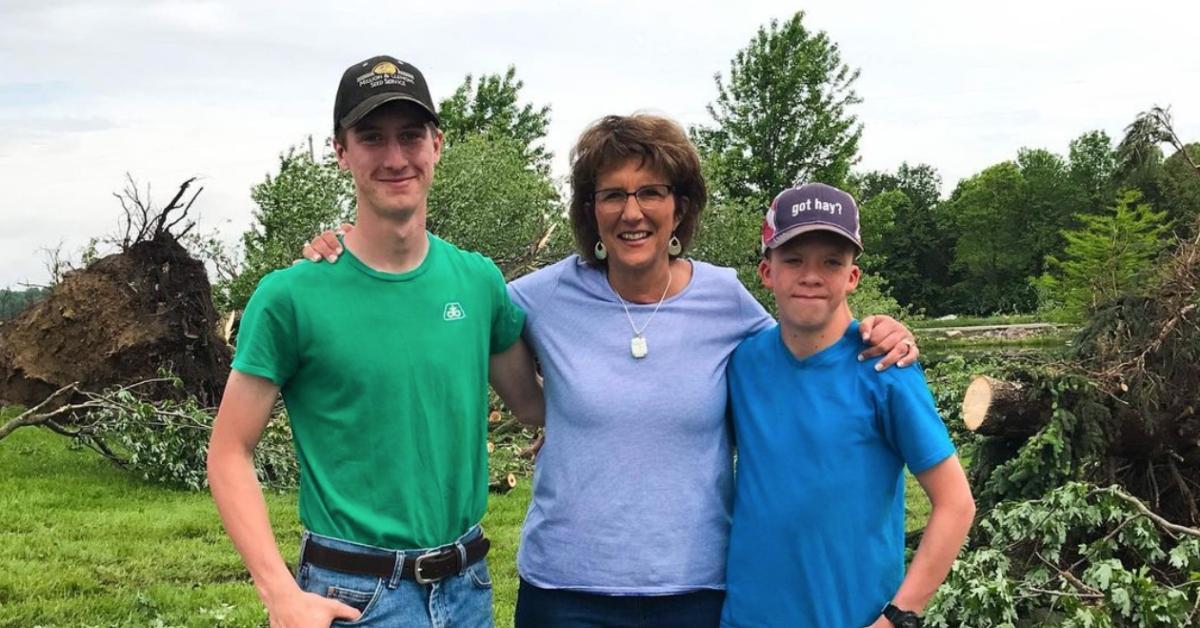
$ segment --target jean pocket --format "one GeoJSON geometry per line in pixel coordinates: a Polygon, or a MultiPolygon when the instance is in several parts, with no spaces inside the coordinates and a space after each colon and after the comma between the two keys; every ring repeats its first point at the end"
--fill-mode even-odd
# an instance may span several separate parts
{"type": "Polygon", "coordinates": [[[304,591],[332,599],[358,610],[361,614],[358,620],[350,621],[340,620],[334,625],[345,626],[353,626],[368,620],[371,613],[383,591],[384,583],[382,579],[372,576],[344,573],[307,564],[302,567],[298,580],[299,585],[304,591]]]}
{"type": "Polygon", "coordinates": [[[468,568],[468,574],[474,586],[481,589],[491,589],[493,585],[491,579],[486,560],[480,560],[468,568]]]}

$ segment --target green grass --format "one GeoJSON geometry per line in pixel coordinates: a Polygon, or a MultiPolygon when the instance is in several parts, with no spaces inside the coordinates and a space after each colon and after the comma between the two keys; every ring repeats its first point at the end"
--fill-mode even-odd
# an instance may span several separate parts
{"type": "MultiPolygon", "coordinates": [[[[225,534],[208,493],[173,490],[137,480],[89,451],[71,449],[62,437],[43,430],[22,427],[0,443],[0,626],[147,626],[159,621],[168,626],[265,626],[265,614],[240,560],[225,534]]],[[[520,526],[530,494],[527,481],[505,496],[492,496],[484,524],[494,543],[489,558],[493,581],[497,626],[511,626],[516,592],[515,554],[520,526]]],[[[294,566],[300,533],[294,493],[268,493],[267,500],[275,532],[286,560],[294,566]]]]}
{"type": "MultiPolygon", "coordinates": [[[[170,489],[140,481],[87,450],[72,449],[63,437],[35,428],[21,428],[0,443],[0,626],[265,626],[265,615],[239,557],[226,537],[208,493],[170,489]]],[[[511,627],[517,586],[515,557],[521,523],[531,494],[527,479],[506,496],[492,495],[484,525],[493,543],[488,562],[493,576],[496,624],[511,627]]],[[[294,493],[268,493],[267,500],[275,532],[286,560],[294,566],[300,532],[294,493]]],[[[908,529],[921,527],[928,515],[928,504],[915,480],[909,477],[908,529]]]]}

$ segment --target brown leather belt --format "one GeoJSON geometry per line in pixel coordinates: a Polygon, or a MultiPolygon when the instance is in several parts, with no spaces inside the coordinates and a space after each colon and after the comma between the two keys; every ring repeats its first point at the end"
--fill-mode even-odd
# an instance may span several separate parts
{"type": "Polygon", "coordinates": [[[482,535],[462,545],[464,552],[460,553],[457,546],[453,544],[440,547],[421,554],[399,552],[387,554],[367,554],[326,547],[311,539],[305,544],[301,564],[309,563],[319,567],[345,573],[375,576],[384,579],[390,579],[395,572],[396,560],[403,560],[401,577],[424,584],[434,582],[455,574],[485,557],[490,547],[490,541],[482,535]]]}

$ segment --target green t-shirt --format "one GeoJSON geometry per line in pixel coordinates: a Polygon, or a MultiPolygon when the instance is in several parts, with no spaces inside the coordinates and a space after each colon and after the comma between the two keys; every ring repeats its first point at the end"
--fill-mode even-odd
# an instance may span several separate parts
{"type": "Polygon", "coordinates": [[[291,423],[300,469],[299,513],[305,526],[315,533],[376,546],[398,549],[430,547],[451,542],[483,518],[487,500],[486,416],[489,354],[506,350],[521,336],[525,313],[510,301],[501,272],[487,257],[460,249],[430,234],[428,256],[417,269],[399,275],[372,270],[347,250],[336,264],[306,262],[264,276],[248,304],[241,324],[233,369],[269,379],[280,386],[291,423]]]}

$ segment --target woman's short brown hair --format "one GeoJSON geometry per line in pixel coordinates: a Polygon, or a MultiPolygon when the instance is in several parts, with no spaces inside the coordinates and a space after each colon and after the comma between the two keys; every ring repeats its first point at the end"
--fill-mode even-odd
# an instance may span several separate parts
{"type": "Polygon", "coordinates": [[[676,203],[676,213],[680,220],[675,232],[685,252],[694,237],[699,217],[707,202],[707,190],[701,171],[698,153],[679,124],[662,116],[641,113],[628,116],[607,116],[595,122],[583,132],[570,154],[571,170],[571,195],[569,214],[579,255],[591,265],[603,265],[604,261],[595,258],[594,247],[600,238],[593,205],[596,182],[602,171],[618,167],[630,158],[640,158],[642,168],[648,167],[664,175],[673,189],[676,203]]]}

